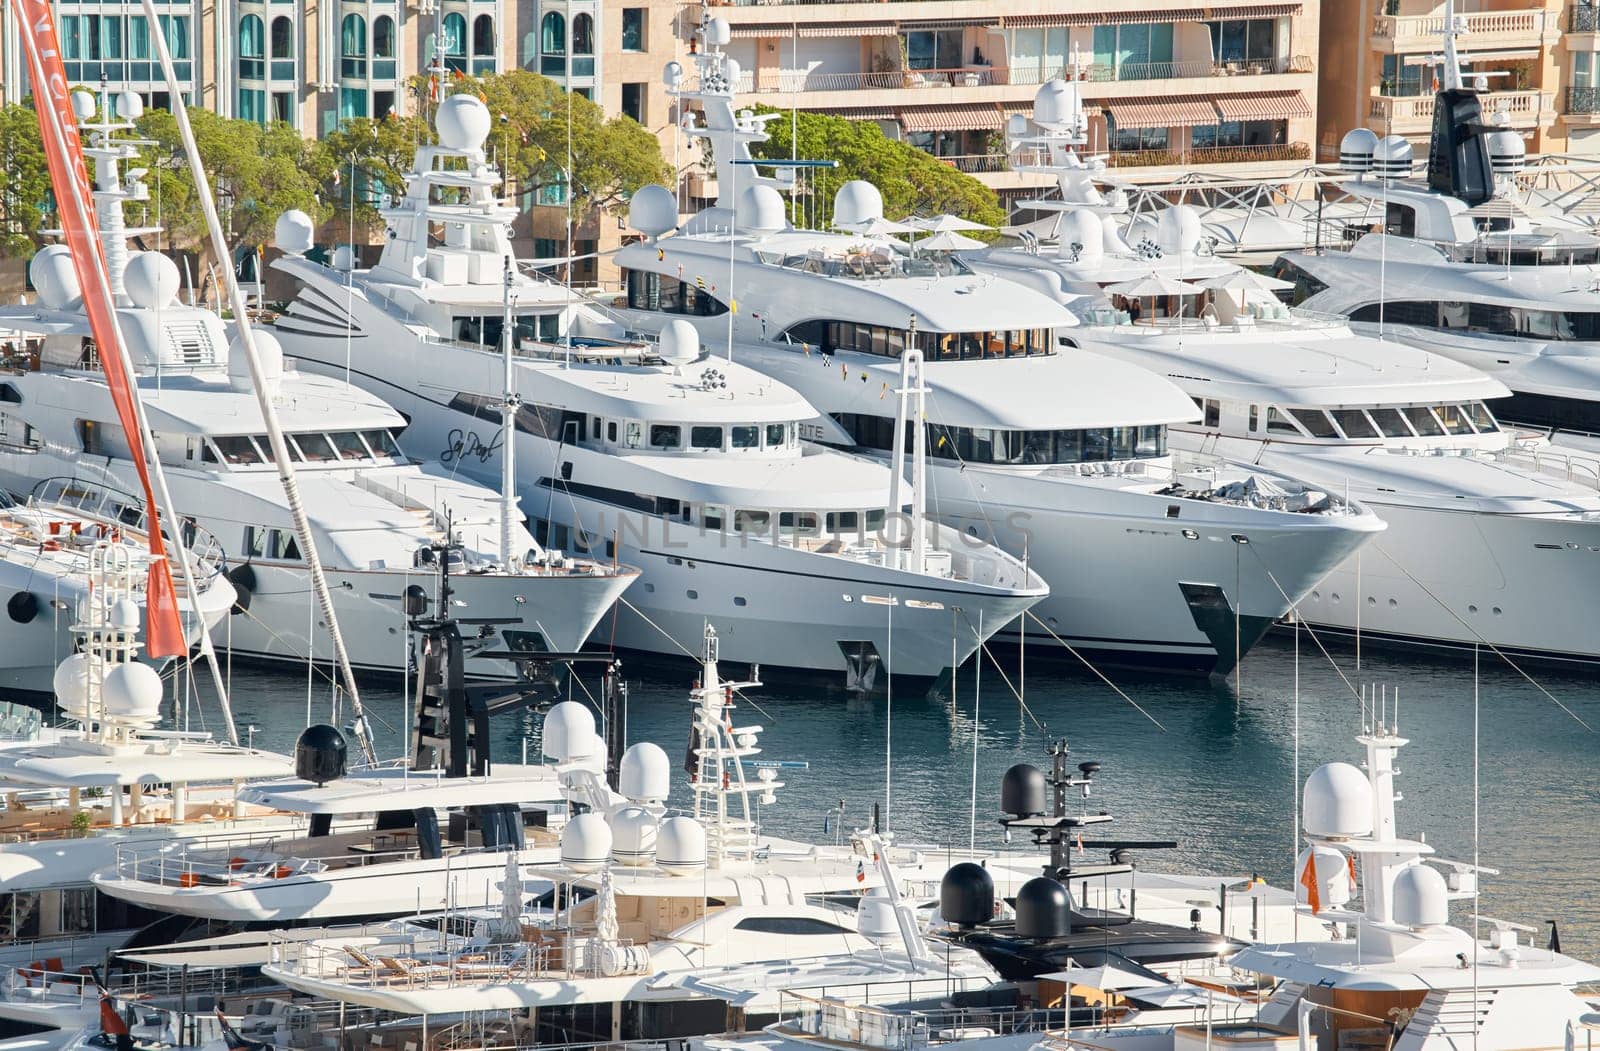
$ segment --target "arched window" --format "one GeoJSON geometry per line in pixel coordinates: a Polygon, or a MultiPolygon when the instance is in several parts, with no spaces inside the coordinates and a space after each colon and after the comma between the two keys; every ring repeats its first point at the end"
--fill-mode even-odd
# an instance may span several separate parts
{"type": "Polygon", "coordinates": [[[549,55],[564,55],[566,51],[565,40],[566,30],[564,17],[560,13],[552,11],[544,15],[541,24],[541,53],[549,55]]]}
{"type": "Polygon", "coordinates": [[[585,12],[575,16],[573,20],[572,35],[573,53],[577,55],[590,55],[594,54],[593,35],[593,17],[585,12]]]}
{"type": "Polygon", "coordinates": [[[271,27],[271,56],[275,59],[293,59],[295,52],[294,27],[293,21],[289,17],[279,16],[273,19],[271,27]]]}
{"type": "Polygon", "coordinates": [[[380,15],[373,21],[373,54],[375,58],[384,59],[393,59],[395,55],[395,24],[393,19],[386,15],[380,15]]]}
{"type": "Polygon", "coordinates": [[[264,25],[261,18],[253,14],[247,14],[240,19],[238,34],[238,59],[240,78],[258,80],[265,78],[264,49],[265,41],[264,25]]]}
{"type": "Polygon", "coordinates": [[[345,16],[342,23],[342,56],[346,58],[364,58],[367,53],[365,18],[357,14],[350,14],[345,16]]]}
{"type": "Polygon", "coordinates": [[[450,13],[445,15],[443,22],[443,27],[445,51],[448,56],[464,57],[466,53],[466,43],[467,27],[465,17],[458,13],[450,13]]]}
{"type": "Polygon", "coordinates": [[[492,56],[495,51],[495,29],[493,16],[486,14],[480,14],[475,19],[473,25],[473,41],[472,48],[474,56],[492,56]]]}

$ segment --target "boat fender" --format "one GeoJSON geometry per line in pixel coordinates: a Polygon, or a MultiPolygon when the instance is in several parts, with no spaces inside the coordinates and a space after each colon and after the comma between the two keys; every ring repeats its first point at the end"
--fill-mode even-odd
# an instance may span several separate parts
{"type": "Polygon", "coordinates": [[[34,620],[39,611],[39,599],[29,591],[19,591],[12,595],[7,603],[8,614],[13,621],[20,624],[27,624],[34,620]]]}
{"type": "Polygon", "coordinates": [[[249,611],[253,592],[257,585],[257,578],[250,563],[242,563],[229,569],[226,576],[237,592],[234,606],[230,612],[234,614],[249,611]]]}

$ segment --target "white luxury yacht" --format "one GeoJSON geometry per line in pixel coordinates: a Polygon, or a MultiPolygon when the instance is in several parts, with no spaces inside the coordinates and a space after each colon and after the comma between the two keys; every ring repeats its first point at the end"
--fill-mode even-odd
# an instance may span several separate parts
{"type": "Polygon", "coordinates": [[[275,328],[288,354],[319,374],[344,375],[397,406],[411,422],[402,440],[416,453],[463,450],[456,465],[463,475],[494,479],[510,473],[539,538],[561,548],[617,557],[644,569],[606,633],[617,646],[669,656],[688,653],[708,622],[717,628],[725,659],[772,668],[848,672],[852,686],[871,687],[880,668],[905,676],[934,677],[1047,594],[1046,584],[1020,560],[927,519],[891,490],[892,473],[880,464],[802,443],[801,426],[816,411],[794,391],[738,363],[703,357],[693,329],[684,324],[656,345],[627,339],[623,327],[563,289],[516,273],[506,226],[516,213],[493,198],[499,179],[483,155],[490,114],[475,95],[445,98],[435,115],[441,145],[419,147],[405,194],[384,211],[391,232],[376,267],[344,274],[291,253],[273,263],[302,286],[275,328]],[[502,422],[508,404],[515,409],[515,442],[507,447],[502,422]],[[442,222],[442,243],[429,232],[442,222]]]}
{"type": "Polygon", "coordinates": [[[1413,149],[1402,136],[1380,137],[1365,128],[1349,131],[1341,144],[1341,165],[1352,177],[1339,190],[1364,206],[1363,214],[1345,222],[1342,237],[1321,237],[1321,248],[1288,253],[1279,258],[1278,275],[1293,280],[1306,307],[1349,316],[1356,331],[1404,341],[1492,373],[1513,392],[1496,413],[1511,422],[1582,434],[1557,440],[1600,452],[1600,378],[1600,236],[1575,218],[1545,209],[1520,191],[1514,180],[1525,166],[1521,133],[1498,129],[1494,115],[1483,114],[1477,93],[1486,89],[1484,80],[1469,88],[1456,63],[1455,34],[1447,29],[1426,180],[1412,180],[1413,149]]]}
{"type": "MultiPolygon", "coordinates": [[[[449,538],[461,545],[454,583],[463,616],[502,619],[498,631],[518,649],[576,650],[636,574],[625,567],[548,556],[518,522],[504,537],[502,500],[496,491],[457,476],[454,463],[410,462],[395,443],[405,418],[377,398],[336,378],[301,374],[272,369],[277,404],[352,663],[359,669],[398,670],[408,655],[399,595],[420,574],[430,577],[435,545],[449,538]]],[[[234,355],[221,317],[178,301],[179,273],[170,259],[153,252],[130,252],[127,239],[153,231],[124,227],[124,204],[148,199],[137,170],[119,177],[119,163],[137,156],[134,145],[116,138],[137,114],[137,96],[124,95],[120,117],[90,125],[97,214],[139,392],[179,515],[210,532],[231,552],[238,613],[214,629],[214,638],[240,655],[285,661],[330,657],[329,634],[317,628],[305,569],[243,355],[234,355]]],[[[41,249],[29,267],[39,299],[34,305],[0,307],[0,329],[11,332],[0,391],[0,485],[24,494],[44,480],[62,475],[91,488],[130,489],[134,472],[82,307],[68,247],[41,249]]],[[[473,657],[478,671],[503,674],[504,668],[473,657]]]]}
{"type": "Polygon", "coordinates": [[[1031,169],[1056,175],[1059,192],[1047,205],[1058,214],[1057,240],[965,254],[974,268],[1051,290],[1081,316],[1073,335],[1084,347],[1164,375],[1194,399],[1202,419],[1171,426],[1172,445],[1269,467],[1362,502],[1382,517],[1389,530],[1329,574],[1299,604],[1298,615],[1311,623],[1368,636],[1434,645],[1465,646],[1486,641],[1505,650],[1566,659],[1600,660],[1600,646],[1586,627],[1600,611],[1600,561],[1590,571],[1585,556],[1600,545],[1600,498],[1594,477],[1569,477],[1567,456],[1553,455],[1542,439],[1501,428],[1485,401],[1503,405],[1507,391],[1500,381],[1464,364],[1400,343],[1358,335],[1339,317],[1286,308],[1271,293],[1276,284],[1208,252],[1197,218],[1181,204],[1160,212],[1154,238],[1132,246],[1118,233],[1119,205],[1093,192],[1074,157],[1085,126],[1073,85],[1058,80],[1042,87],[1035,101],[1035,134],[1013,128],[1012,149],[1041,155],[1031,169]],[[1142,286],[1167,288],[1160,296],[1118,294],[1142,286]],[[1136,320],[1125,310],[1136,301],[1146,309],[1136,320]]]}
{"type": "Polygon", "coordinates": [[[634,198],[632,220],[648,239],[618,251],[628,290],[620,308],[633,325],[656,328],[687,316],[713,345],[730,342],[729,356],[799,390],[819,414],[807,436],[886,459],[898,445],[895,405],[905,347],[920,350],[928,423],[927,502],[938,519],[970,536],[993,540],[1045,576],[1053,591],[1024,625],[1008,625],[1005,637],[1093,650],[1223,673],[1322,576],[1383,527],[1376,517],[1335,493],[1315,491],[1273,474],[1274,487],[1292,495],[1276,502],[1251,500],[1244,483],[1262,469],[1224,469],[1219,476],[1200,475],[1166,449],[1166,427],[1193,418],[1196,409],[1171,383],[1102,356],[1059,351],[1058,339],[1075,318],[1059,302],[1012,282],[976,275],[946,251],[907,255],[904,246],[870,232],[882,223],[881,197],[868,183],[848,182],[838,193],[833,221],[860,226],[864,233],[832,234],[791,228],[777,185],[750,166],[749,143],[765,140],[765,118],[736,113],[725,21],[708,21],[695,86],[678,89],[684,73],[674,65],[666,73],[681,104],[701,107],[705,119],[688,131],[709,143],[718,164],[719,202],[668,237],[678,218],[665,189],[644,187],[634,198]]]}

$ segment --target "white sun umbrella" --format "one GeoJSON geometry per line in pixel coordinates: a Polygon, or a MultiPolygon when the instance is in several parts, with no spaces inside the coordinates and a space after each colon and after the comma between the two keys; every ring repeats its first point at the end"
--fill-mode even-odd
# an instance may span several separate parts
{"type": "Polygon", "coordinates": [[[521,941],[521,920],[523,897],[523,888],[518,851],[507,851],[505,872],[502,895],[502,911],[498,923],[494,925],[493,933],[496,941],[521,941]]]}
{"type": "Polygon", "coordinates": [[[1179,295],[1201,294],[1206,290],[1202,285],[1178,280],[1152,271],[1143,277],[1131,280],[1111,284],[1106,286],[1107,291],[1129,298],[1146,298],[1179,295]]]}
{"type": "Polygon", "coordinates": [[[906,221],[913,229],[933,233],[987,230],[993,227],[946,213],[927,218],[913,217],[906,221]]]}
{"type": "Polygon", "coordinates": [[[1244,1001],[1232,995],[1183,983],[1176,983],[1161,986],[1130,988],[1122,990],[1124,997],[1145,1006],[1159,1008],[1188,1007],[1205,1007],[1213,1005],[1240,1004],[1244,1001]]]}
{"type": "Polygon", "coordinates": [[[596,933],[602,941],[616,943],[620,938],[620,933],[616,895],[609,868],[603,871],[599,889],[596,913],[596,933]]]}
{"type": "Polygon", "coordinates": [[[1039,975],[1039,978],[1106,992],[1113,992],[1132,989],[1144,989],[1152,987],[1152,978],[1162,977],[1135,965],[1121,966],[1113,963],[1090,967],[1069,967],[1063,970],[1039,975]]]}
{"type": "Polygon", "coordinates": [[[916,242],[916,248],[921,251],[944,251],[973,250],[985,247],[984,242],[952,231],[942,231],[916,242]]]}
{"type": "Polygon", "coordinates": [[[1280,290],[1293,289],[1294,283],[1261,274],[1243,267],[1239,267],[1228,272],[1204,279],[1198,282],[1202,287],[1216,291],[1239,292],[1240,307],[1246,306],[1248,294],[1254,292],[1270,294],[1280,290]]]}
{"type": "Polygon", "coordinates": [[[879,237],[913,232],[919,229],[907,223],[877,217],[858,223],[837,225],[838,229],[864,236],[879,237]]]}

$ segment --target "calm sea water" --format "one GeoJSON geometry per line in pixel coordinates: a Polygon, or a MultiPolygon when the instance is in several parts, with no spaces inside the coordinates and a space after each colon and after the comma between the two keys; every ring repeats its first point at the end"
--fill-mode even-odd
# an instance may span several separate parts
{"type": "MultiPolygon", "coordinates": [[[[888,819],[904,842],[967,843],[976,748],[977,839],[998,845],[998,783],[1005,768],[1019,760],[1046,766],[1046,742],[1065,736],[1074,761],[1102,762],[1094,806],[1117,815],[1109,837],[1177,839],[1178,850],[1149,853],[1140,862],[1151,869],[1265,876],[1283,887],[1291,884],[1297,739],[1300,777],[1324,761],[1359,761],[1357,699],[1329,661],[1301,636],[1297,738],[1294,641],[1288,636],[1271,638],[1245,659],[1241,684],[1109,673],[1143,713],[1087,672],[1033,660],[1026,669],[1023,708],[991,663],[982,670],[981,692],[970,665],[956,683],[955,697],[900,694],[864,702],[816,689],[768,687],[754,692],[739,721],[763,723],[766,758],[805,761],[809,769],[783,771],[786,786],[762,820],[775,833],[821,840],[825,815],[843,805],[846,827],[860,827],[889,795],[888,819]],[[892,726],[892,779],[885,785],[886,750],[892,726]]],[[[1515,672],[1484,657],[1477,698],[1479,858],[1501,874],[1485,878],[1482,912],[1531,924],[1559,920],[1565,950],[1600,960],[1600,789],[1595,778],[1600,736],[1578,722],[1600,729],[1600,700],[1593,678],[1541,670],[1532,674],[1555,702],[1515,672]]],[[[1333,652],[1351,683],[1381,684],[1399,697],[1401,731],[1413,742],[1400,754],[1400,831],[1425,837],[1445,857],[1470,861],[1474,853],[1474,680],[1470,662],[1366,651],[1359,674],[1349,651],[1333,652]]],[[[305,674],[233,669],[233,701],[239,726],[256,725],[256,743],[287,750],[306,720],[307,689],[305,674]]],[[[629,677],[628,739],[656,741],[677,761],[686,747],[689,675],[654,670],[629,677]]],[[[400,684],[368,684],[363,693],[385,755],[400,754],[402,707],[400,684]]],[[[538,718],[511,714],[499,723],[498,758],[538,755],[538,718]]],[[[329,689],[321,679],[311,690],[312,716],[327,719],[329,689]]],[[[1006,676],[1018,680],[1013,654],[1003,658],[1006,676]]]]}

